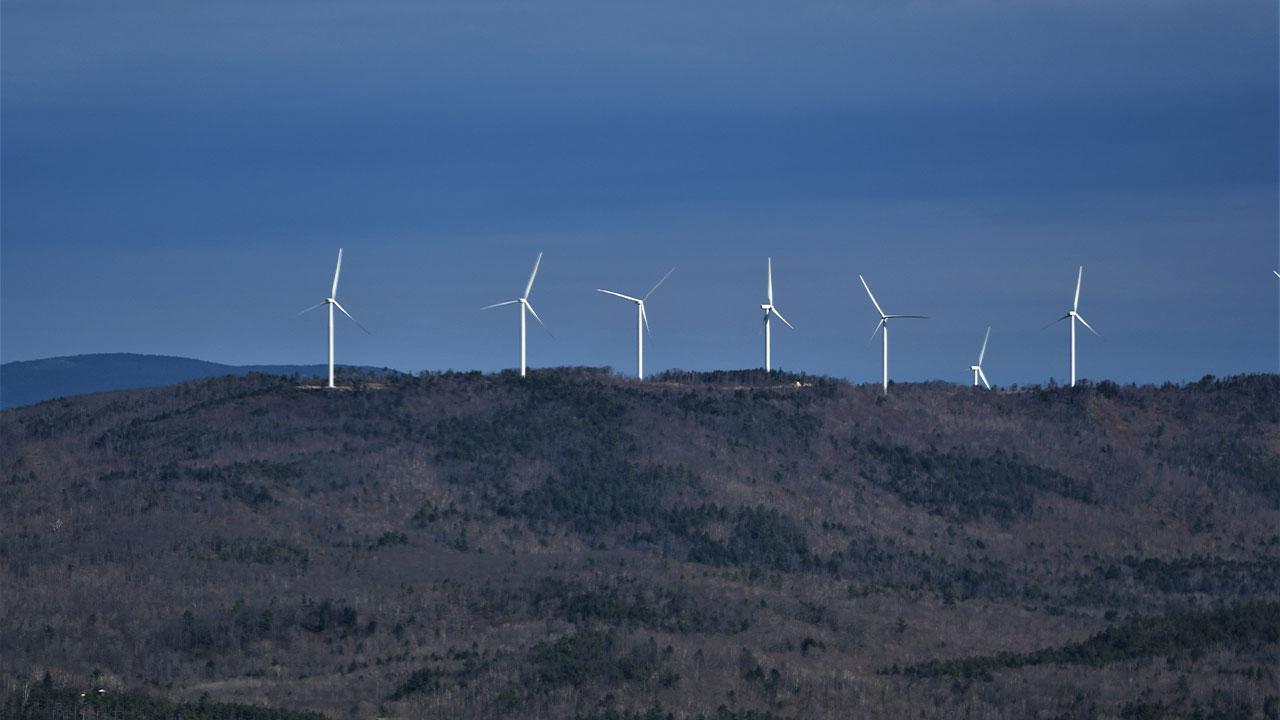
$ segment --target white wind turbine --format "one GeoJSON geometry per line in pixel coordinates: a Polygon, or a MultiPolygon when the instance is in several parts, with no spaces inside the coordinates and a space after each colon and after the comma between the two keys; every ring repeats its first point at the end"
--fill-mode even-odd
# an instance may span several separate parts
{"type": "Polygon", "coordinates": [[[1073,388],[1076,384],[1076,324],[1077,320],[1091,332],[1100,337],[1097,333],[1078,312],[1078,307],[1081,289],[1083,269],[1081,265],[1078,272],[1077,284],[1072,307],[1066,314],[1054,322],[1070,319],[1070,384],[1073,388]]]}
{"type": "Polygon", "coordinates": [[[771,371],[771,316],[775,315],[790,328],[795,329],[778,310],[774,305],[771,265],[771,257],[767,262],[767,303],[760,306],[764,310],[763,329],[765,341],[765,372],[771,371]]]}
{"type": "Polygon", "coordinates": [[[635,303],[637,308],[637,379],[644,379],[644,362],[643,341],[645,332],[650,331],[645,310],[645,302],[668,277],[675,270],[674,266],[641,298],[637,298],[609,290],[597,289],[599,292],[618,297],[635,303]]]}
{"type": "Polygon", "coordinates": [[[864,278],[858,275],[868,295],[880,316],[880,320],[870,338],[874,339],[876,333],[883,329],[882,374],[882,382],[883,392],[887,395],[888,381],[888,328],[890,319],[926,319],[928,316],[916,315],[893,315],[885,314],[876,300],[864,278]]]}
{"type": "Polygon", "coordinates": [[[370,332],[354,318],[336,299],[336,294],[342,261],[342,249],[340,248],[338,254],[334,277],[330,295],[325,300],[298,313],[300,315],[323,306],[328,305],[328,388],[335,388],[334,361],[334,309],[336,308],[354,322],[364,331],[370,332]]]}
{"type": "Polygon", "coordinates": [[[977,362],[975,365],[970,366],[970,370],[973,371],[973,386],[977,387],[980,380],[989,391],[991,387],[982,369],[982,364],[989,339],[990,333],[990,325],[987,329],[977,362]]]}
{"type": "Polygon", "coordinates": [[[526,311],[530,314],[546,329],[545,325],[539,317],[528,299],[541,262],[542,254],[540,251],[523,294],[520,298],[493,304],[481,309],[484,310],[518,303],[520,307],[520,376],[525,377],[527,372],[526,353],[526,311]]]}

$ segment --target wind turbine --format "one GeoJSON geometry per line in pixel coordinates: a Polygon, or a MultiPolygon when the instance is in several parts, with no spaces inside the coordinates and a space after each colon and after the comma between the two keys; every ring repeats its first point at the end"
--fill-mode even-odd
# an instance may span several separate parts
{"type": "Polygon", "coordinates": [[[672,267],[642,298],[637,298],[609,290],[597,289],[599,292],[618,297],[635,303],[637,308],[637,377],[642,380],[644,376],[644,362],[643,343],[644,335],[649,329],[645,307],[645,302],[663,283],[676,268],[672,267]]]}
{"type": "Polygon", "coordinates": [[[980,380],[989,391],[991,387],[982,369],[982,364],[989,339],[990,333],[990,325],[987,329],[983,344],[976,364],[969,367],[973,372],[973,386],[977,387],[980,380]]]}
{"type": "Polygon", "coordinates": [[[872,334],[871,339],[883,328],[882,375],[882,382],[883,392],[887,395],[888,381],[888,327],[890,319],[926,319],[928,316],[916,315],[893,315],[885,314],[876,300],[864,278],[858,275],[868,295],[880,316],[880,320],[872,334]]]}
{"type": "Polygon", "coordinates": [[[763,327],[765,342],[765,372],[771,371],[771,316],[775,315],[790,328],[794,330],[793,326],[789,323],[773,304],[773,290],[771,266],[771,258],[767,260],[767,303],[760,306],[764,312],[763,327]]]}
{"type": "Polygon", "coordinates": [[[541,262],[542,254],[541,251],[537,257],[523,295],[517,299],[501,302],[481,308],[485,310],[518,303],[520,307],[520,376],[525,377],[527,372],[526,353],[526,311],[530,314],[546,329],[545,325],[539,317],[528,299],[541,262]]]}
{"type": "Polygon", "coordinates": [[[325,300],[302,311],[297,315],[301,315],[322,306],[328,305],[328,388],[335,388],[334,365],[334,309],[336,308],[354,322],[364,331],[370,332],[354,318],[336,299],[336,294],[342,261],[342,248],[338,252],[336,268],[330,295],[325,300]]]}
{"type": "Polygon", "coordinates": [[[1097,333],[1078,312],[1078,307],[1081,289],[1083,269],[1081,265],[1078,272],[1077,284],[1072,307],[1066,314],[1054,322],[1070,319],[1070,384],[1073,388],[1076,384],[1076,324],[1077,320],[1091,332],[1100,337],[1097,333]]]}

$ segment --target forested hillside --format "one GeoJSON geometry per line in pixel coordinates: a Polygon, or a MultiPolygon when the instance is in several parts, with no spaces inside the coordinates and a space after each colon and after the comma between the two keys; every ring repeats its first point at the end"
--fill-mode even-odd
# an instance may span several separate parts
{"type": "Polygon", "coordinates": [[[76,708],[108,717],[262,717],[535,718],[763,720],[767,718],[1280,718],[1280,376],[1250,376],[1163,387],[1088,386],[987,392],[938,383],[880,388],[778,373],[670,373],[643,384],[589,368],[515,374],[346,377],[347,391],[322,391],[281,376],[253,375],[57,400],[0,413],[0,713],[23,717],[65,717],[76,708]]]}

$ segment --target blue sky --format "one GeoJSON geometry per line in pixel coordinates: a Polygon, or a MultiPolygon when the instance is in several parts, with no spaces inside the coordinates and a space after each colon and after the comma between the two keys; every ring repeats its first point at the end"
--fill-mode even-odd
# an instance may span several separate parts
{"type": "Polygon", "coordinates": [[[365,2],[75,3],[6,1],[0,20],[0,360],[112,351],[177,354],[230,363],[323,361],[324,317],[292,315],[326,295],[337,247],[347,248],[339,300],[374,333],[339,324],[338,361],[406,369],[499,369],[516,363],[517,314],[477,308],[518,295],[537,251],[547,254],[532,300],[556,336],[530,332],[531,365],[585,364],[634,369],[634,314],[595,287],[640,294],[674,264],[678,270],[651,301],[647,369],[758,367],[765,256],[774,257],[777,304],[798,329],[775,332],[774,359],[780,367],[874,382],[880,373],[874,311],[856,280],[864,273],[888,312],[929,314],[931,320],[896,326],[891,351],[895,379],[965,381],[987,324],[994,326],[986,371],[997,384],[1042,382],[1066,376],[1066,325],[1041,330],[1069,306],[1077,265],[1086,266],[1081,312],[1104,336],[1081,339],[1081,375],[1144,382],[1277,369],[1280,302],[1273,268],[1280,265],[1277,8],[1274,2],[852,2],[828,3],[365,2]]]}

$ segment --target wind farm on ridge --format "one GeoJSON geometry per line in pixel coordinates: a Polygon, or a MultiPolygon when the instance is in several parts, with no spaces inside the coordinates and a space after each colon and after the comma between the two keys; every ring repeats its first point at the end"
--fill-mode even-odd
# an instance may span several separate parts
{"type": "MultiPolygon", "coordinates": [[[[517,304],[519,311],[519,375],[524,378],[528,371],[527,316],[531,316],[554,339],[552,332],[533,307],[530,298],[543,258],[543,253],[538,252],[523,293],[517,298],[486,305],[481,311],[517,304]]],[[[672,266],[643,296],[637,297],[598,287],[597,292],[628,301],[636,307],[636,379],[645,379],[645,335],[653,336],[645,304],[676,270],[672,266]]],[[[864,276],[858,274],[858,279],[879,318],[870,337],[873,342],[878,334],[881,341],[881,391],[887,395],[890,385],[889,358],[889,326],[891,320],[928,319],[926,315],[885,313],[864,276]]],[[[774,316],[794,332],[795,328],[774,303],[773,261],[770,256],[766,261],[765,302],[760,304],[763,315],[760,331],[763,336],[763,367],[766,372],[773,371],[772,322],[774,316]]],[[[1095,335],[1101,337],[1079,311],[1083,282],[1083,265],[1077,269],[1077,280],[1071,306],[1064,314],[1050,325],[1069,320],[1068,362],[1070,387],[1077,385],[1077,322],[1095,335]]],[[[345,315],[364,331],[369,332],[336,300],[338,283],[342,265],[343,250],[339,248],[331,292],[325,300],[302,311],[299,316],[322,306],[328,306],[328,388],[335,388],[334,369],[334,308],[345,315]]],[[[982,366],[991,334],[991,326],[987,326],[977,361],[968,368],[973,374],[973,387],[982,386],[991,391],[992,386],[982,366]]],[[[1273,271],[1279,279],[1280,271],[1273,271]]]]}

